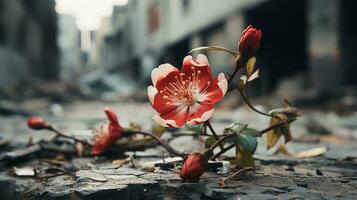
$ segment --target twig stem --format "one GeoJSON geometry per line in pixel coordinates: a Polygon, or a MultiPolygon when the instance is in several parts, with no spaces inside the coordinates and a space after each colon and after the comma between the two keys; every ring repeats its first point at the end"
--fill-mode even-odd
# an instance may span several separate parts
{"type": "MultiPolygon", "coordinates": [[[[211,132],[214,137],[215,137],[216,141],[220,140],[219,139],[218,135],[217,135],[209,121],[206,121],[205,124],[207,125],[211,132]]],[[[220,142],[219,145],[222,150],[223,148],[223,146],[220,142]]]]}
{"type": "Polygon", "coordinates": [[[47,130],[49,130],[55,133],[56,135],[57,133],[57,136],[70,139],[74,140],[76,142],[80,142],[84,144],[86,144],[90,146],[92,145],[88,142],[84,140],[79,139],[69,135],[67,135],[63,133],[51,126],[49,126],[48,125],[47,130]]]}
{"type": "Polygon", "coordinates": [[[152,138],[155,140],[164,148],[170,153],[174,155],[182,157],[186,156],[186,154],[184,153],[180,153],[176,150],[174,149],[169,145],[163,141],[157,136],[151,133],[140,131],[130,131],[126,130],[128,131],[124,131],[124,135],[131,136],[129,135],[139,134],[151,137],[152,138]]]}

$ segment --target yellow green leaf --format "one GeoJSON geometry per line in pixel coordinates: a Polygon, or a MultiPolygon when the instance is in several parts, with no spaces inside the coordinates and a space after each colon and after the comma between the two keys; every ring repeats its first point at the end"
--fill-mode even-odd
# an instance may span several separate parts
{"type": "Polygon", "coordinates": [[[255,62],[256,64],[256,59],[255,57],[251,57],[248,61],[246,66],[246,70],[247,74],[246,72],[247,77],[250,77],[252,74],[254,70],[255,62]]]}
{"type": "Polygon", "coordinates": [[[217,141],[215,137],[213,136],[211,136],[205,140],[205,147],[208,148],[210,147],[217,141]]]}
{"type": "Polygon", "coordinates": [[[238,144],[236,148],[236,160],[235,164],[241,167],[254,167],[254,163],[253,154],[252,155],[249,151],[245,151],[242,146],[238,144]]]}

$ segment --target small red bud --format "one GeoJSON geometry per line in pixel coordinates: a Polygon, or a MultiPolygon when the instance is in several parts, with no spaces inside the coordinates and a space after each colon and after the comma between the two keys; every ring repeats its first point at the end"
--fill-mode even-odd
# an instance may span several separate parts
{"type": "Polygon", "coordinates": [[[183,166],[180,172],[180,176],[183,180],[184,181],[197,182],[201,176],[206,170],[207,168],[207,161],[204,157],[204,156],[199,153],[196,153],[188,155],[184,161],[183,166]]]}
{"type": "Polygon", "coordinates": [[[246,56],[249,58],[255,55],[260,46],[260,42],[262,35],[262,31],[255,28],[251,25],[249,25],[242,33],[240,38],[239,45],[238,44],[240,53],[244,56],[246,56]]]}
{"type": "Polygon", "coordinates": [[[28,127],[33,129],[36,130],[46,129],[48,126],[47,122],[42,118],[40,117],[30,117],[27,122],[28,127]]]}

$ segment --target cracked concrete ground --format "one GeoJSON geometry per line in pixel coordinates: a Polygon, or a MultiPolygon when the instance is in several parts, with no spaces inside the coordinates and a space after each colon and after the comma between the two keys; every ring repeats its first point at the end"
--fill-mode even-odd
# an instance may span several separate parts
{"type": "MultiPolygon", "coordinates": [[[[48,170],[49,166],[54,167],[40,159],[30,159],[23,163],[1,164],[0,181],[0,199],[240,199],[357,199],[357,160],[357,151],[356,133],[357,127],[354,123],[355,118],[340,118],[339,122],[332,116],[316,112],[318,113],[304,113],[304,117],[292,126],[293,137],[297,139],[286,146],[293,151],[299,151],[321,146],[329,147],[329,151],[324,156],[306,159],[299,159],[278,155],[271,155],[274,150],[266,151],[264,138],[259,139],[259,145],[255,157],[256,171],[247,173],[233,180],[226,183],[224,188],[219,186],[219,180],[229,175],[224,173],[206,172],[198,183],[183,183],[178,176],[176,169],[166,171],[158,168],[151,172],[140,168],[136,169],[132,168],[130,163],[120,167],[112,164],[113,158],[106,159],[100,158],[74,158],[69,162],[65,164],[67,169],[75,169],[72,173],[40,180],[29,177],[15,177],[10,173],[12,166],[33,166],[40,170],[48,170]],[[332,128],[334,133],[328,136],[324,135],[317,135],[318,138],[326,138],[317,142],[305,138],[317,137],[308,132],[305,126],[307,121],[313,117],[320,120],[324,124],[335,124],[332,128]]],[[[105,120],[101,110],[106,104],[94,102],[95,103],[78,103],[64,107],[63,115],[58,117],[48,116],[47,120],[68,132],[91,129],[105,120]]],[[[21,117],[2,118],[0,129],[2,138],[8,139],[15,145],[23,145],[28,141],[29,135],[33,136],[33,141],[51,137],[51,133],[45,132],[41,133],[32,131],[26,128],[25,118],[21,117]]],[[[269,119],[258,116],[244,108],[229,111],[221,110],[217,111],[214,121],[214,125],[219,131],[232,122],[237,121],[250,124],[254,127],[260,129],[268,126],[269,119]]],[[[148,104],[130,103],[119,103],[111,105],[118,114],[122,125],[126,126],[132,121],[138,122],[144,125],[144,129],[152,125],[151,117],[154,113],[148,104]]],[[[137,152],[135,162],[139,166],[150,161],[159,160],[166,153],[159,147],[149,149],[143,152],[137,152]]],[[[201,142],[188,136],[175,139],[171,143],[175,148],[184,151],[197,151],[202,148],[201,142]]],[[[227,152],[228,156],[235,152],[227,152]]]]}

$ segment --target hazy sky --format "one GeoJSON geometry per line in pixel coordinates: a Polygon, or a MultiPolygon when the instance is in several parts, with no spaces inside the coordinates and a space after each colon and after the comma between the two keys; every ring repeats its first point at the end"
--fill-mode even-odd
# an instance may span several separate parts
{"type": "Polygon", "coordinates": [[[60,14],[68,14],[74,16],[76,19],[77,27],[82,31],[95,30],[99,27],[101,19],[104,17],[109,17],[112,13],[112,9],[114,5],[122,5],[122,6],[127,4],[129,0],[56,0],[56,11],[60,14]]]}

